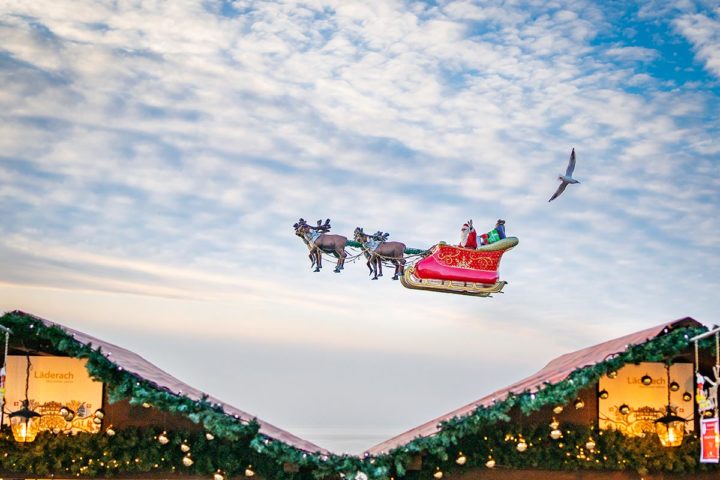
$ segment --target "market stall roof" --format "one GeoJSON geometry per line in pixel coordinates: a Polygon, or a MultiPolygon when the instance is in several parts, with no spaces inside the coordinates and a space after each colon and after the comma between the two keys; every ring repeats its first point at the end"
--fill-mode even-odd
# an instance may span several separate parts
{"type": "Polygon", "coordinates": [[[325,449],[261,420],[248,413],[208,395],[201,391],[184,383],[146,360],[139,355],[120,347],[66,326],[20,311],[14,311],[13,314],[26,317],[41,322],[48,327],[53,326],[60,328],[80,343],[96,348],[100,347],[102,351],[109,360],[126,371],[154,384],[160,389],[175,394],[183,396],[195,401],[200,401],[204,399],[210,402],[220,404],[225,413],[240,422],[248,422],[254,420],[259,424],[259,433],[276,440],[281,441],[298,449],[310,452],[328,453],[325,449]]]}
{"type": "Polygon", "coordinates": [[[444,415],[419,426],[370,448],[368,452],[373,455],[385,453],[395,448],[406,444],[420,437],[428,437],[440,431],[439,423],[457,417],[463,417],[470,414],[479,407],[488,407],[508,397],[509,394],[518,394],[524,392],[536,392],[548,384],[553,384],[563,381],[574,371],[584,367],[588,367],[624,352],[632,345],[639,345],[679,328],[702,326],[699,322],[689,317],[666,323],[573,352],[561,356],[551,361],[543,368],[533,375],[527,378],[444,415]]]}

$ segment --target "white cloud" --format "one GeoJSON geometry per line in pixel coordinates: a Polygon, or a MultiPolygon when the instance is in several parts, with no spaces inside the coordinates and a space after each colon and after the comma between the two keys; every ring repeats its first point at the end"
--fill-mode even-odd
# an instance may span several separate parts
{"type": "MultiPolygon", "coordinates": [[[[3,7],[0,109],[0,253],[11,276],[3,276],[1,306],[10,309],[22,302],[50,316],[114,319],[136,315],[138,329],[151,317],[143,308],[168,318],[151,328],[158,334],[175,320],[194,333],[198,316],[209,315],[208,335],[229,334],[281,348],[299,344],[360,352],[370,356],[389,350],[446,360],[459,354],[477,362],[547,346],[521,362],[528,371],[557,354],[682,315],[712,316],[718,279],[718,237],[717,96],[688,84],[671,90],[632,62],[650,62],[663,52],[629,45],[597,46],[593,41],[611,22],[597,3],[562,2],[545,8],[449,2],[437,7],[399,2],[235,2],[236,17],[223,17],[195,2],[170,5],[73,5],[38,1],[3,7]],[[386,231],[412,248],[426,248],[440,240],[455,242],[461,222],[472,217],[479,229],[489,228],[503,217],[521,244],[504,259],[501,274],[510,282],[504,295],[484,300],[408,291],[387,279],[371,283],[359,261],[340,274],[309,272],[305,247],[290,227],[299,218],[333,218],[333,231],[349,234],[355,226],[386,231]],[[582,183],[551,204],[547,202],[573,146],[579,154],[576,174],[582,183]],[[80,307],[92,304],[93,318],[80,307]]],[[[710,14],[678,19],[677,28],[696,26],[698,55],[711,55],[710,14]]],[[[427,402],[452,402],[452,392],[440,392],[427,402]]],[[[518,365],[499,368],[505,377],[516,380],[518,365]]]]}
{"type": "Polygon", "coordinates": [[[643,47],[628,47],[624,46],[622,47],[609,48],[605,53],[607,55],[614,58],[625,61],[632,61],[649,62],[655,60],[660,54],[654,49],[643,47]]]}
{"type": "Polygon", "coordinates": [[[705,68],[717,77],[720,77],[720,6],[711,13],[702,13],[684,14],[675,19],[674,24],[678,31],[692,43],[697,55],[698,59],[705,63],[705,68]]]}

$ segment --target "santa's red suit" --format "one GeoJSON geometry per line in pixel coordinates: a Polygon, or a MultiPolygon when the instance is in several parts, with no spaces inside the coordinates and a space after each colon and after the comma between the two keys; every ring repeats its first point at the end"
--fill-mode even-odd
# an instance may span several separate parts
{"type": "Polygon", "coordinates": [[[477,234],[472,224],[472,220],[467,223],[463,224],[461,231],[461,241],[459,245],[460,247],[472,249],[477,249],[478,246],[477,241],[477,234]]]}

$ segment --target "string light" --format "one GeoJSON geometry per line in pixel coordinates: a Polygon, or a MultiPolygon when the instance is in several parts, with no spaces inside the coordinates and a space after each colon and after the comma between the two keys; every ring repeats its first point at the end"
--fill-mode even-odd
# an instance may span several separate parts
{"type": "Polygon", "coordinates": [[[159,443],[162,445],[164,445],[168,444],[170,440],[169,439],[165,431],[163,431],[157,438],[159,443]]]}
{"type": "Polygon", "coordinates": [[[495,467],[496,463],[492,456],[490,456],[488,460],[485,464],[486,467],[490,469],[491,469],[495,467]]]}
{"type": "Polygon", "coordinates": [[[252,470],[252,465],[250,465],[245,469],[245,473],[244,471],[246,477],[251,477],[255,475],[255,473],[253,469],[252,470]]]}
{"type": "Polygon", "coordinates": [[[467,459],[467,457],[461,452],[459,452],[459,454],[457,458],[456,459],[456,463],[459,465],[463,465],[466,463],[467,459]]]}
{"type": "Polygon", "coordinates": [[[436,471],[434,472],[433,477],[438,480],[443,478],[443,473],[441,469],[440,471],[440,467],[436,467],[436,471]]]}

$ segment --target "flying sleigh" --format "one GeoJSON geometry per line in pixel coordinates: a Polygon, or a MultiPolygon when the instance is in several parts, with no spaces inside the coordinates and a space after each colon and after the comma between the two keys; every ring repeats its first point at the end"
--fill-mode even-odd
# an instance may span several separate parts
{"type": "Polygon", "coordinates": [[[381,277],[383,265],[395,267],[394,280],[398,279],[405,288],[486,297],[501,292],[508,282],[500,280],[498,268],[503,254],[518,244],[517,237],[505,237],[504,220],[499,220],[494,229],[482,235],[476,234],[470,221],[462,227],[468,227],[471,241],[465,231],[460,246],[454,246],[441,242],[426,250],[406,248],[404,243],[387,240],[390,234],[379,231],[371,236],[359,227],[355,229],[353,241],[344,236],[329,234],[331,220],[318,221],[317,226],[312,226],[302,218],[294,226],[296,235],[302,238],[308,249],[312,267],[317,273],[322,267],[322,255],[330,255],[338,260],[334,272],[341,273],[346,262],[351,262],[359,258],[365,259],[373,281],[381,277]],[[348,249],[360,249],[354,256],[348,249]]]}

